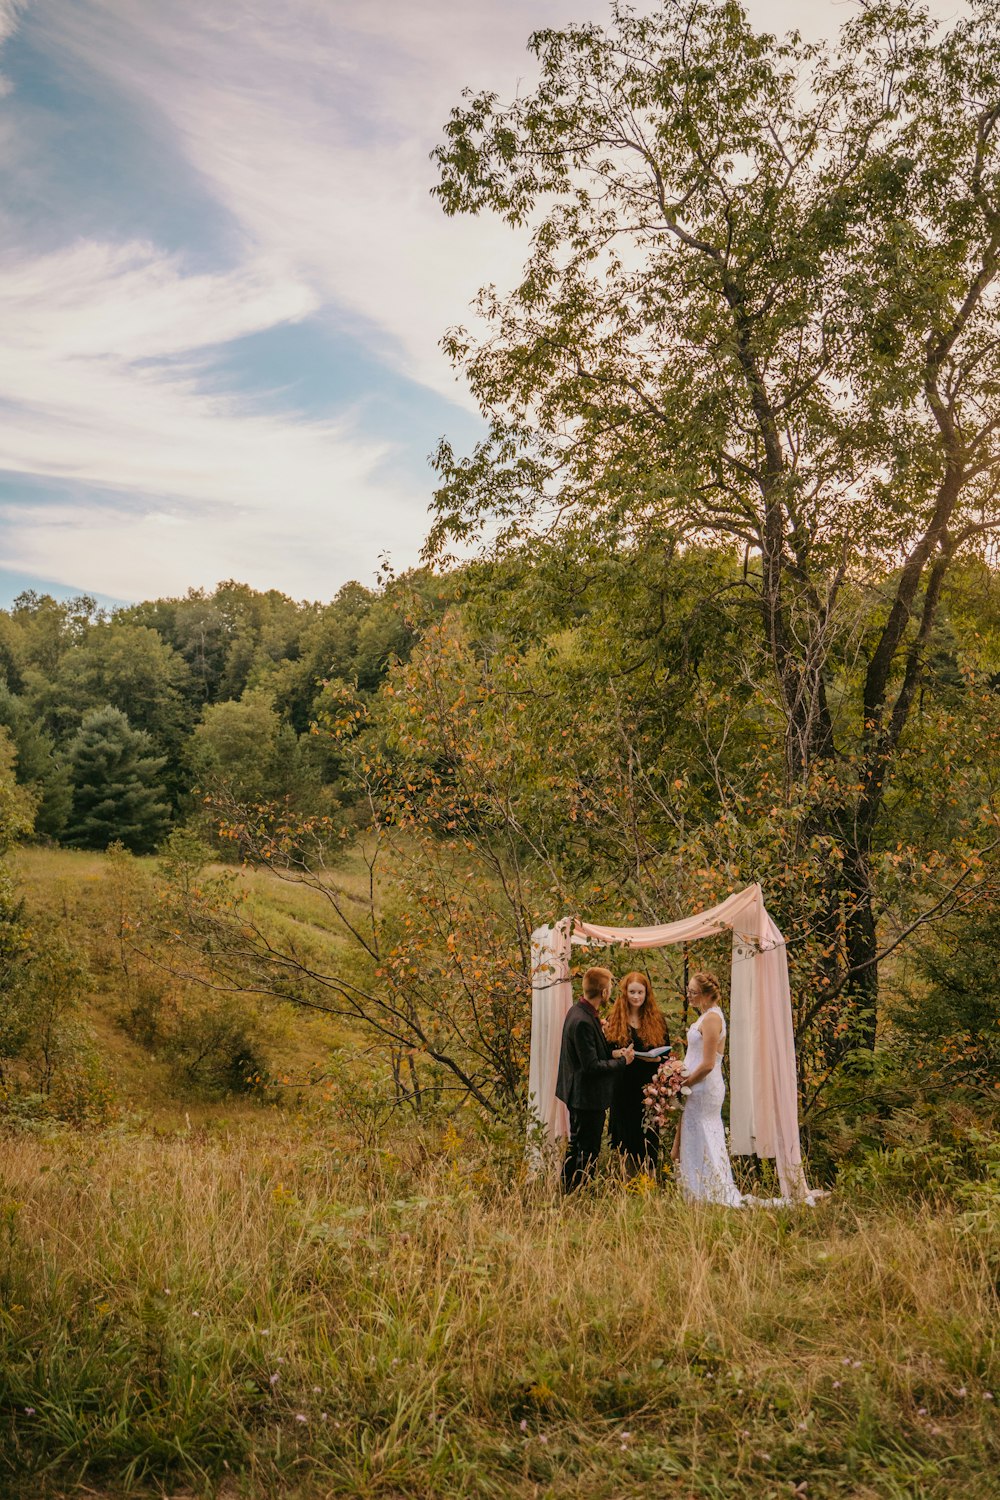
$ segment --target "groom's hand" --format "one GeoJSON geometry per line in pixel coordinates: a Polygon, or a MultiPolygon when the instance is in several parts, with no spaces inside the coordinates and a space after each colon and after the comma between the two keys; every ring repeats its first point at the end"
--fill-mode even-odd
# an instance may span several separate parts
{"type": "Polygon", "coordinates": [[[625,1060],[627,1064],[631,1064],[634,1059],[634,1045],[630,1044],[621,1050],[621,1055],[625,1060]]]}

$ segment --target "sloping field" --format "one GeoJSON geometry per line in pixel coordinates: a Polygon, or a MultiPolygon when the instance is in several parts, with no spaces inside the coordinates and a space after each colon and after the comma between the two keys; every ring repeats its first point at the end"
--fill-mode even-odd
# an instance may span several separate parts
{"type": "MultiPolygon", "coordinates": [[[[139,960],[121,949],[118,932],[121,874],[105,854],[26,847],[17,852],[15,867],[30,913],[52,920],[76,954],[85,960],[87,972],[76,1017],[92,1034],[124,1103],[172,1119],[180,1112],[197,1120],[244,1108],[238,1099],[214,1103],[182,1089],[161,1057],[131,1038],[121,1021],[129,999],[127,991],[139,960]]],[[[228,875],[249,891],[254,909],[271,932],[283,939],[290,937],[336,971],[350,961],[351,941],[322,894],[305,886],[291,884],[266,873],[213,866],[207,872],[228,875]]],[[[326,1063],[331,1047],[355,1047],[358,1041],[342,1023],[307,1009],[272,1002],[267,1012],[273,1074],[288,1081],[290,1091],[326,1063]]],[[[338,874],[339,883],[362,898],[367,890],[367,870],[356,855],[338,874]]],[[[137,858],[129,864],[137,881],[148,880],[156,870],[155,858],[137,858]]],[[[173,977],[166,968],[161,978],[168,985],[173,977]]]]}

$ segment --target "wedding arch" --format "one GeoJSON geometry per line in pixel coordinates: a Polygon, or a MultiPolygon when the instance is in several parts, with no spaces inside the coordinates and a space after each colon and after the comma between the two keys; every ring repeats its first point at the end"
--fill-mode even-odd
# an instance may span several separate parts
{"type": "Polygon", "coordinates": [[[663,926],[613,929],[570,916],[532,933],[532,1019],[529,1076],[529,1141],[554,1143],[568,1134],[568,1112],[555,1093],[563,1020],[573,1001],[570,973],[570,955],[574,944],[621,944],[638,950],[680,944],[732,930],[732,960],[728,1033],[731,1154],[774,1158],[783,1197],[793,1201],[810,1198],[802,1166],[798,1121],[796,1064],[785,940],[766,910],[760,885],[754,883],[711,909],[663,926]]]}

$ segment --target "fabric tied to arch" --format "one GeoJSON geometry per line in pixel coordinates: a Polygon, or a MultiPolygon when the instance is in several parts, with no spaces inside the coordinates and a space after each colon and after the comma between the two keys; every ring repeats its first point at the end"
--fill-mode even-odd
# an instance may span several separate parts
{"type": "Polygon", "coordinates": [[[801,1162],[798,1122],[796,1064],[785,941],[765,908],[761,886],[754,883],[709,910],[667,924],[638,928],[601,926],[573,917],[537,930],[532,936],[533,992],[529,1099],[533,1118],[534,1152],[568,1132],[568,1117],[554,1095],[563,1020],[573,1000],[570,978],[570,954],[572,943],[616,944],[644,949],[687,943],[731,929],[733,941],[729,1050],[731,1151],[735,1154],[751,1154],[774,1159],[783,1197],[796,1201],[810,1198],[801,1162]]]}

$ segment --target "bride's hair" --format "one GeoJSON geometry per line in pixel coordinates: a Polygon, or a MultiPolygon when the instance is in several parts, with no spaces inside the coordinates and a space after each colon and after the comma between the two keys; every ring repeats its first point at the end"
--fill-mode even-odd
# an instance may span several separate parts
{"type": "Polygon", "coordinates": [[[614,1002],[604,1026],[607,1039],[617,1045],[625,1045],[630,1041],[627,990],[632,982],[641,982],[645,988],[645,997],[639,1015],[638,1035],[646,1048],[662,1046],[667,1040],[666,1022],[657,1002],[647,975],[638,971],[631,971],[620,981],[614,1002]]]}
{"type": "Polygon", "coordinates": [[[699,971],[690,976],[701,993],[710,995],[713,1003],[721,1006],[721,988],[719,980],[714,973],[705,971],[699,971]]]}

